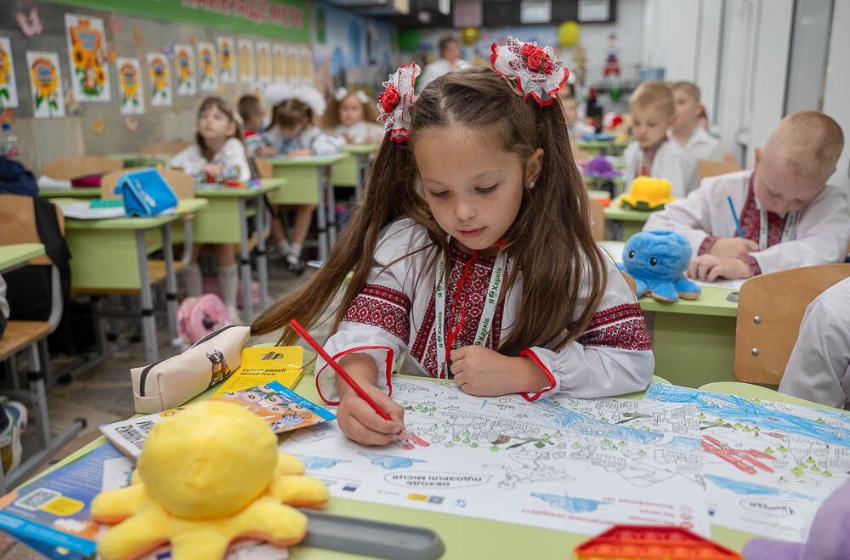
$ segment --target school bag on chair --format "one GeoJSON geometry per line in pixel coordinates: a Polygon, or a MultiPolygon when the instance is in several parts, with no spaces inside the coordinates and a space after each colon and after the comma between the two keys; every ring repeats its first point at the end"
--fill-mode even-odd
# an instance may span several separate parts
{"type": "Polygon", "coordinates": [[[159,215],[178,206],[177,196],[167,182],[155,168],[148,168],[129,172],[120,176],[114,190],[115,194],[122,194],[124,203],[125,212],[127,216],[134,216],[147,217],[159,215]]]}

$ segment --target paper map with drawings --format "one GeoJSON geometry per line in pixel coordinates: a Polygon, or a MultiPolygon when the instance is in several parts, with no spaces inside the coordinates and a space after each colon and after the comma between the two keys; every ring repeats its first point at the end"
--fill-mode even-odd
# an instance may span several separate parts
{"type": "Polygon", "coordinates": [[[823,500],[848,477],[850,466],[850,415],[653,383],[643,400],[562,398],[557,402],[528,402],[520,397],[477,398],[461,393],[452,382],[394,380],[394,399],[405,407],[406,440],[383,448],[366,448],[348,441],[333,423],[302,430],[281,445],[281,449],[299,456],[306,463],[309,475],[325,480],[334,496],[589,534],[598,533],[612,523],[691,524],[693,530],[709,537],[709,523],[787,540],[805,540],[809,519],[823,500]]]}
{"type": "Polygon", "coordinates": [[[696,490],[691,476],[680,476],[654,463],[638,461],[649,444],[663,437],[630,422],[616,423],[638,413],[642,403],[632,400],[564,400],[561,407],[546,401],[530,403],[518,396],[483,398],[466,395],[452,382],[398,380],[394,380],[394,399],[405,407],[406,439],[382,448],[367,448],[345,439],[335,423],[295,432],[280,448],[304,460],[309,474],[326,482],[333,496],[594,535],[614,523],[674,524],[687,526],[702,535],[710,535],[706,495],[696,490]]]}

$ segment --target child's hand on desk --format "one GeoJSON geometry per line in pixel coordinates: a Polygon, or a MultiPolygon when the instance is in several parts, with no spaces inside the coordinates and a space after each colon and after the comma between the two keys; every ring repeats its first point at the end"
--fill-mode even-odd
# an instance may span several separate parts
{"type": "Polygon", "coordinates": [[[685,275],[690,279],[711,282],[722,277],[730,280],[739,279],[745,279],[751,277],[751,272],[749,266],[742,260],[735,258],[728,258],[720,257],[710,254],[706,254],[693,258],[685,275]]]}
{"type": "Polygon", "coordinates": [[[361,388],[392,418],[393,422],[386,421],[378,415],[367,402],[361,399],[353,390],[341,391],[340,403],[337,413],[338,424],[342,432],[350,439],[363,445],[378,446],[389,444],[397,439],[404,429],[404,409],[392,400],[378,388],[373,385],[361,383],[361,388]]]}
{"type": "Polygon", "coordinates": [[[274,156],[278,155],[278,151],[273,148],[269,146],[261,146],[256,149],[255,154],[259,156],[266,157],[274,156]]]}
{"type": "Polygon", "coordinates": [[[201,171],[207,174],[212,180],[217,181],[223,172],[223,166],[214,164],[208,164],[201,166],[201,171]]]}
{"type": "Polygon", "coordinates": [[[472,345],[452,350],[451,355],[452,362],[451,369],[456,384],[465,393],[477,396],[497,396],[514,393],[532,393],[549,386],[550,382],[546,375],[530,358],[505,356],[494,350],[481,346],[472,345]]]}
{"type": "Polygon", "coordinates": [[[755,252],[759,250],[758,244],[751,240],[734,236],[733,238],[721,238],[717,239],[710,249],[708,254],[731,259],[743,254],[755,252]]]}
{"type": "Polygon", "coordinates": [[[286,155],[289,157],[300,157],[314,155],[314,151],[311,149],[298,149],[289,151],[286,155]]]}

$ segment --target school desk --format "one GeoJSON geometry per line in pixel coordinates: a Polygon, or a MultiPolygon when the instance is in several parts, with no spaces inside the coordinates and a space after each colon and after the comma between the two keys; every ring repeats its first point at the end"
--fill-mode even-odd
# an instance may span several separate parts
{"type": "Polygon", "coordinates": [[[260,186],[251,188],[235,188],[197,184],[194,197],[207,200],[208,205],[204,210],[196,215],[193,224],[192,236],[195,243],[231,243],[240,245],[240,262],[243,296],[243,317],[249,324],[254,318],[253,302],[251,296],[251,270],[249,248],[249,231],[248,218],[252,215],[256,215],[257,245],[257,270],[260,287],[260,310],[265,309],[268,290],[268,277],[267,258],[265,248],[265,222],[266,214],[263,199],[267,193],[272,193],[287,185],[287,180],[282,178],[262,179],[260,186]],[[250,200],[255,202],[255,208],[247,207],[250,200]]]}
{"type": "Polygon", "coordinates": [[[279,190],[270,196],[270,203],[278,205],[317,204],[318,245],[320,261],[326,259],[330,248],[336,243],[336,209],[331,172],[331,167],[350,156],[343,153],[324,156],[313,156],[292,158],[286,157],[275,157],[268,160],[273,166],[273,176],[285,178],[289,181],[286,187],[279,190]]]}
{"type": "MultiPolygon", "coordinates": [[[[518,558],[571,558],[573,548],[588,539],[588,535],[563,532],[489,520],[362,502],[334,497],[323,510],[334,514],[430,528],[440,536],[446,548],[443,560],[478,558],[497,560],[514,560],[518,558]]],[[[703,387],[703,390],[742,396],[756,396],[763,399],[819,408],[829,408],[766,389],[741,383],[716,383],[703,387]]],[[[288,551],[292,560],[354,560],[364,557],[300,546],[294,546],[288,551]]],[[[724,546],[738,551],[755,535],[715,525],[711,525],[711,538],[724,546]]],[[[315,387],[315,377],[308,371],[296,387],[297,392],[315,402],[320,403],[315,387]]],[[[75,460],[108,441],[102,436],[45,471],[40,476],[75,460]]],[[[208,398],[214,392],[215,387],[196,399],[208,398]]],[[[665,382],[665,379],[653,378],[655,382],[665,382]]],[[[641,393],[629,397],[641,398],[641,393]]]]}
{"type": "MultiPolygon", "coordinates": [[[[165,268],[166,290],[168,294],[176,294],[177,288],[173,262],[172,237],[171,224],[207,207],[208,203],[205,199],[180,200],[178,210],[172,214],[150,218],[128,217],[94,220],[66,219],[65,224],[65,238],[73,258],[70,262],[71,268],[72,290],[85,293],[112,293],[123,290],[132,293],[139,292],[141,297],[141,310],[147,363],[157,362],[158,352],[157,336],[147,262],[148,253],[163,249],[165,268]]],[[[167,301],[169,328],[172,338],[176,337],[176,298],[169,297],[167,301]]],[[[55,199],[57,205],[76,202],[76,199],[55,199]]]]}
{"type": "Polygon", "coordinates": [[[7,272],[27,263],[31,259],[45,254],[45,248],[43,244],[37,243],[20,243],[22,244],[0,245],[0,273],[7,272]]]}
{"type": "Polygon", "coordinates": [[[39,189],[38,196],[41,198],[53,199],[60,198],[94,199],[99,197],[101,191],[100,187],[81,187],[79,188],[47,188],[39,189]]]}
{"type": "Polygon", "coordinates": [[[343,146],[342,151],[350,156],[352,156],[332,166],[332,182],[334,186],[355,187],[355,200],[359,203],[361,200],[362,189],[367,175],[370,156],[378,150],[380,146],[379,144],[351,144],[343,146]]]}
{"type": "Polygon", "coordinates": [[[578,148],[592,156],[599,155],[605,156],[606,155],[618,156],[622,154],[631,141],[632,140],[618,141],[613,140],[607,141],[593,140],[595,141],[580,141],[575,144],[579,147],[578,148]]]}
{"type": "Polygon", "coordinates": [[[620,195],[610,202],[611,203],[609,207],[605,209],[604,213],[605,221],[614,223],[614,238],[621,241],[626,241],[633,235],[640,232],[652,212],[636,210],[626,207],[619,206],[620,195]]]}
{"type": "Polygon", "coordinates": [[[136,167],[153,167],[164,166],[168,164],[171,158],[170,156],[163,154],[159,155],[138,153],[114,153],[105,156],[111,159],[119,160],[123,163],[125,168],[136,167]]]}

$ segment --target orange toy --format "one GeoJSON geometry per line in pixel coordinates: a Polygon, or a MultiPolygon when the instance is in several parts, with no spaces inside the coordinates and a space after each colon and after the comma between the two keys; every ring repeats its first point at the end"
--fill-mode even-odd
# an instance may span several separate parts
{"type": "Polygon", "coordinates": [[[743,560],[741,555],[682,528],[661,526],[617,525],[583,543],[574,549],[574,560],[743,560]]]}

